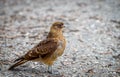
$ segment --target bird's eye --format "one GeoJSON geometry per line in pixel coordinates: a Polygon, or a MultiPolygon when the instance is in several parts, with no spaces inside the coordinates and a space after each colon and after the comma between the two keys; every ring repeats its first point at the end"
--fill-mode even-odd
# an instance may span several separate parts
{"type": "Polygon", "coordinates": [[[57,27],[62,28],[63,28],[63,25],[61,24],[57,27]]]}

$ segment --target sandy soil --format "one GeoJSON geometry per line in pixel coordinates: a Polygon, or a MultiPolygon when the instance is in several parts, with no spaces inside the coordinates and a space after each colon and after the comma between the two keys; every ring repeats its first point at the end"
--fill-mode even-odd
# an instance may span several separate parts
{"type": "Polygon", "coordinates": [[[120,77],[120,22],[120,0],[0,0],[0,77],[120,77]],[[8,71],[9,66],[12,65],[14,60],[25,53],[40,41],[45,38],[45,37],[49,31],[49,29],[51,25],[54,21],[60,21],[64,22],[66,27],[64,33],[65,36],[67,40],[67,46],[65,50],[65,53],[59,58],[58,59],[53,66],[53,70],[57,70],[60,74],[56,75],[54,74],[50,74],[46,72],[47,68],[47,66],[41,63],[34,62],[29,62],[24,64],[17,68],[13,71],[8,71]]]}

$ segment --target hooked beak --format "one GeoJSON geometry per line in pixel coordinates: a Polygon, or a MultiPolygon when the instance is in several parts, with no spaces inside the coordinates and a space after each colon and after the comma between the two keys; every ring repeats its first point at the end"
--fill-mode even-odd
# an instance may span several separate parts
{"type": "Polygon", "coordinates": [[[65,28],[65,26],[63,25],[60,27],[65,28]]]}

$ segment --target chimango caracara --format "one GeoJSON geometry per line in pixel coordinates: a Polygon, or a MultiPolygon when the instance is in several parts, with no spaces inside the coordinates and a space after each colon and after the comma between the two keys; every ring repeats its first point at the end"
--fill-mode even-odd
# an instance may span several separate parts
{"type": "Polygon", "coordinates": [[[41,42],[26,53],[26,54],[19,58],[14,61],[17,62],[8,69],[9,70],[11,70],[16,67],[20,65],[29,61],[33,61],[42,62],[47,65],[48,65],[48,72],[51,73],[52,73],[52,67],[51,67],[56,59],[63,54],[66,44],[66,42],[65,37],[64,37],[62,32],[64,27],[63,23],[61,22],[56,22],[54,23],[53,23],[50,29],[50,33],[49,31],[48,35],[45,40],[41,41],[41,42]]]}

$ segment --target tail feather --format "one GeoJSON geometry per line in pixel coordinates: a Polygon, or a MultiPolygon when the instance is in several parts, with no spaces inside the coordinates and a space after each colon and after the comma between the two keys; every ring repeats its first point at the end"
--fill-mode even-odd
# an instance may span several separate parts
{"type": "Polygon", "coordinates": [[[11,70],[20,65],[28,61],[26,60],[20,60],[20,61],[11,66],[8,70],[11,70]]]}

